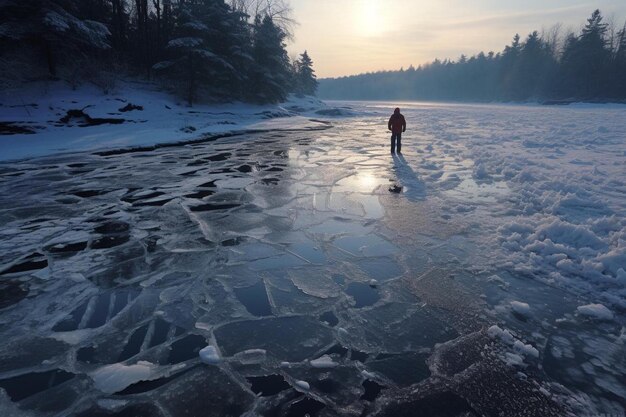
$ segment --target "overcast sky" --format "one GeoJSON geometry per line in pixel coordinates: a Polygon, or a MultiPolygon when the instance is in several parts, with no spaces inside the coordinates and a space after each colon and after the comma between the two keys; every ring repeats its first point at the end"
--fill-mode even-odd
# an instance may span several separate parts
{"type": "Polygon", "coordinates": [[[548,29],[558,22],[565,29],[579,30],[594,9],[599,8],[608,20],[614,19],[616,26],[623,27],[626,17],[626,0],[362,0],[291,0],[295,18],[300,23],[295,29],[295,40],[288,48],[292,55],[307,49],[313,58],[318,77],[340,76],[385,69],[396,69],[429,62],[436,58],[458,58],[461,54],[472,55],[482,51],[501,51],[518,31],[523,38],[533,30],[548,29]]]}

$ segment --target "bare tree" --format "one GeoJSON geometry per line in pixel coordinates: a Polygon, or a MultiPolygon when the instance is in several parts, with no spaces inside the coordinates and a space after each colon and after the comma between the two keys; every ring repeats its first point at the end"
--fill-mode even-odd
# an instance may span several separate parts
{"type": "Polygon", "coordinates": [[[548,47],[552,56],[559,57],[562,49],[563,42],[562,31],[562,23],[558,23],[547,29],[542,29],[541,38],[545,43],[548,47]]]}
{"type": "Polygon", "coordinates": [[[272,19],[275,24],[283,30],[289,39],[293,41],[294,33],[294,28],[298,25],[297,21],[293,18],[293,10],[287,0],[229,0],[231,7],[236,10],[244,13],[249,16],[252,21],[258,16],[262,18],[268,16],[272,19]]]}

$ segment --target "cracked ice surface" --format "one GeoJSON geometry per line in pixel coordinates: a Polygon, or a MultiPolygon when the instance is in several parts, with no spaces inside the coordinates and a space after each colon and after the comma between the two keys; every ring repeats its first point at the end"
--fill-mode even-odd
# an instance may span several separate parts
{"type": "Polygon", "coordinates": [[[333,129],[266,133],[140,152],[51,156],[0,166],[0,409],[2,415],[149,416],[207,415],[346,416],[403,416],[420,409],[428,416],[622,414],[625,407],[625,201],[626,109],[594,107],[553,108],[525,106],[409,105],[403,110],[411,126],[403,141],[404,157],[389,157],[384,129],[389,105],[352,103],[354,117],[335,120],[333,129]],[[390,193],[393,184],[402,188],[402,193],[390,193]]]}

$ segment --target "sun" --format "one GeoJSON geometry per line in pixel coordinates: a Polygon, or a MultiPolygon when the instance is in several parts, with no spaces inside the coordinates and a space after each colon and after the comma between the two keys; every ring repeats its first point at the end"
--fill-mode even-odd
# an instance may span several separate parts
{"type": "Polygon", "coordinates": [[[380,34],[386,30],[386,19],[382,0],[362,0],[356,3],[355,24],[357,33],[366,36],[372,36],[380,34]]]}

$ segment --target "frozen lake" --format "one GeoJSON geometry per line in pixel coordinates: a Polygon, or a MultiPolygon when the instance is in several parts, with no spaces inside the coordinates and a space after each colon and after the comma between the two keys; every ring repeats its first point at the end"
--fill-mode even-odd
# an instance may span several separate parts
{"type": "Polygon", "coordinates": [[[626,106],[582,106],[562,107],[400,103],[408,124],[401,156],[390,156],[386,121],[396,103],[337,103],[344,114],[318,130],[260,133],[146,151],[56,155],[0,165],[0,388],[0,415],[115,416],[507,416],[624,415],[626,399],[626,106]]]}

